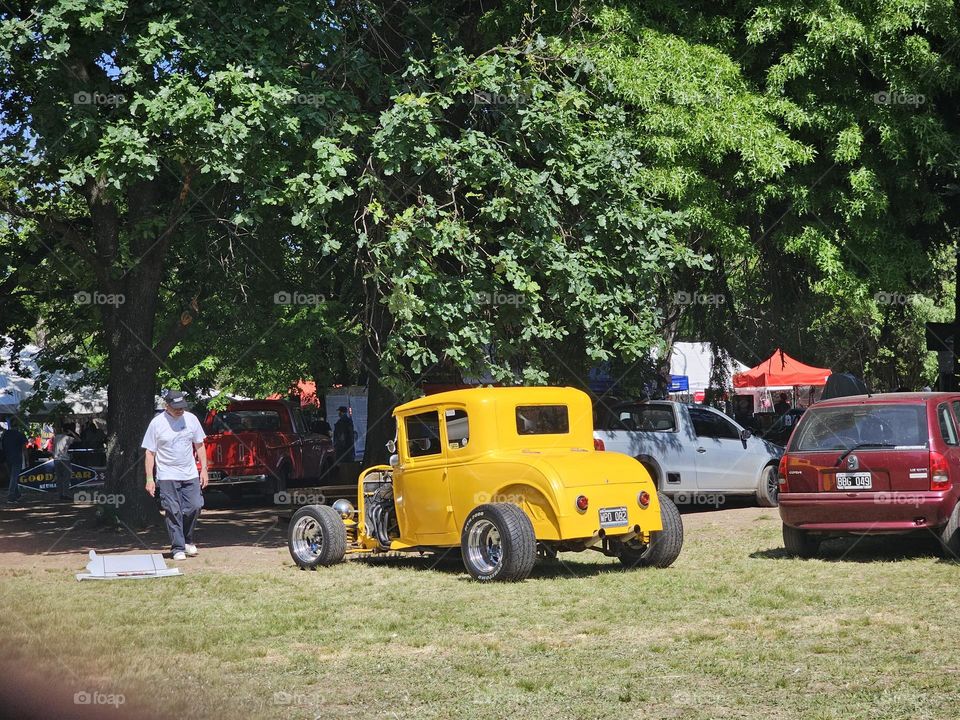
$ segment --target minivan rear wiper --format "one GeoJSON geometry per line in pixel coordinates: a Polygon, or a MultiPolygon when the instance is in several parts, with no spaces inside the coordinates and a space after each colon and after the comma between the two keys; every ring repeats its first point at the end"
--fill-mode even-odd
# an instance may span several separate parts
{"type": "Polygon", "coordinates": [[[866,442],[856,444],[847,449],[840,455],[835,463],[835,467],[838,467],[843,460],[851,453],[855,450],[866,448],[883,448],[896,447],[896,445],[891,443],[880,443],[866,442]]]}

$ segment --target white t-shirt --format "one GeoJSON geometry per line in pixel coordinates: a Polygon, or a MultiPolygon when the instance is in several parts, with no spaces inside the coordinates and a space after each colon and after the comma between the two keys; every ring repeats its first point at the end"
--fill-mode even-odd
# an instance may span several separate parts
{"type": "Polygon", "coordinates": [[[69,447],[75,443],[75,438],[66,434],[55,434],[54,439],[54,443],[53,456],[55,460],[70,460],[69,447]]]}
{"type": "Polygon", "coordinates": [[[179,418],[175,418],[165,411],[158,414],[149,424],[142,442],[142,448],[156,453],[156,478],[164,480],[189,480],[199,477],[194,453],[193,444],[203,442],[205,434],[199,420],[191,412],[186,412],[179,418]]]}

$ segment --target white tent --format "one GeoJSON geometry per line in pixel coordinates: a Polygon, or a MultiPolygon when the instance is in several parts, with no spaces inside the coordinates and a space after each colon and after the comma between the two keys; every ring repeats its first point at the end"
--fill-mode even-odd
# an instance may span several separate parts
{"type": "MultiPolygon", "coordinates": [[[[672,375],[687,376],[689,383],[689,392],[703,391],[709,386],[713,361],[713,352],[709,343],[700,343],[678,342],[673,345],[673,351],[671,356],[670,371],[672,375]]],[[[732,359],[724,374],[731,379],[733,374],[749,369],[746,365],[736,360],[732,359]]]]}
{"type": "MultiPolygon", "coordinates": [[[[21,403],[33,394],[34,378],[40,375],[40,370],[36,360],[42,349],[34,345],[27,345],[19,353],[20,366],[25,369],[25,375],[20,375],[14,370],[11,360],[11,347],[9,339],[0,337],[0,409],[0,414],[8,415],[17,414],[21,403]]],[[[59,408],[64,408],[66,414],[79,416],[100,414],[105,412],[107,394],[105,389],[88,386],[74,389],[69,388],[70,383],[77,378],[80,374],[68,375],[61,373],[52,373],[48,379],[50,388],[63,391],[64,397],[62,402],[47,401],[39,414],[49,413],[59,408]]]]}

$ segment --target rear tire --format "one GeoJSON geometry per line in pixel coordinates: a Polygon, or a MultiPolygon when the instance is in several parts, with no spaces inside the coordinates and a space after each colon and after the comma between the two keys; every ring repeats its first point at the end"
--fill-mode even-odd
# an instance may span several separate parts
{"type": "Polygon", "coordinates": [[[807,559],[814,557],[817,553],[821,542],[819,538],[805,531],[783,524],[782,529],[783,539],[785,548],[788,554],[798,557],[807,559]]]}
{"type": "Polygon", "coordinates": [[[629,568],[642,567],[666,568],[673,564],[681,552],[683,543],[683,530],[682,519],[675,504],[664,493],[658,492],[663,530],[651,533],[651,541],[645,546],[622,545],[618,551],[618,558],[624,566],[629,568]]]}
{"type": "Polygon", "coordinates": [[[307,505],[296,511],[291,519],[288,532],[288,548],[295,563],[302,569],[313,570],[321,566],[328,566],[341,562],[345,555],[347,543],[346,528],[340,516],[332,507],[323,505],[307,505]]]}
{"type": "Polygon", "coordinates": [[[761,474],[760,482],[756,494],[758,504],[762,507],[774,507],[778,506],[779,480],[776,466],[766,466],[761,474]]]}
{"type": "Polygon", "coordinates": [[[536,560],[537,544],[532,522],[520,507],[509,503],[492,503],[479,506],[470,513],[465,522],[461,536],[461,552],[464,565],[471,577],[480,582],[514,582],[524,580],[531,572],[536,560]]]}
{"type": "Polygon", "coordinates": [[[947,559],[951,559],[955,561],[960,561],[960,504],[956,504],[946,525],[941,532],[940,539],[942,555],[947,559]]]}

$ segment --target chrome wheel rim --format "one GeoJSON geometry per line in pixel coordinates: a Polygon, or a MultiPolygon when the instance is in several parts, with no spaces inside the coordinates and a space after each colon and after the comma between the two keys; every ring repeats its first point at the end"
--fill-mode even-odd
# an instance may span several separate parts
{"type": "Polygon", "coordinates": [[[467,552],[471,565],[483,574],[493,573],[502,563],[502,549],[500,532],[490,520],[481,519],[472,526],[468,535],[467,552]]]}
{"type": "Polygon", "coordinates": [[[323,545],[323,534],[319,524],[313,517],[305,516],[298,520],[294,526],[292,534],[292,542],[294,553],[298,559],[309,562],[315,559],[320,555],[323,545]]]}

